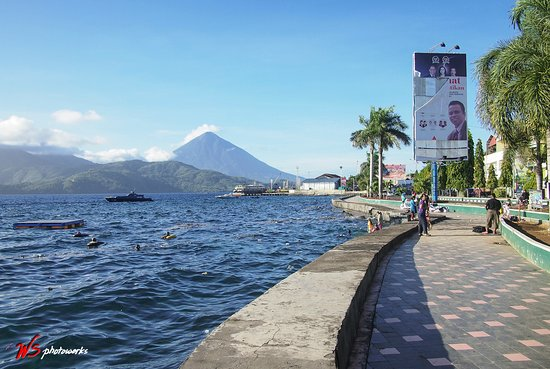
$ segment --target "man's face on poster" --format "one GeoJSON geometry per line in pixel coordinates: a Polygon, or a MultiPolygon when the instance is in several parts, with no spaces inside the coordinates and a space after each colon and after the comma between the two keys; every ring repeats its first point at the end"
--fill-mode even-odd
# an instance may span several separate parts
{"type": "Polygon", "coordinates": [[[456,128],[458,128],[465,120],[465,113],[462,109],[462,107],[458,104],[450,104],[448,110],[449,118],[456,128]]]}

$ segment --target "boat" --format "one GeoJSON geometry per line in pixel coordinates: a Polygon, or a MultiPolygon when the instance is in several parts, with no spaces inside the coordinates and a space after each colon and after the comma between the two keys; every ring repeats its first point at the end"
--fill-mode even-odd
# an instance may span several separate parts
{"type": "Polygon", "coordinates": [[[238,185],[234,188],[233,193],[234,194],[239,194],[247,196],[254,195],[260,195],[266,192],[266,190],[267,190],[265,186],[261,185],[253,184],[255,185],[238,185]]]}
{"type": "Polygon", "coordinates": [[[229,198],[238,198],[244,195],[240,194],[241,193],[226,193],[228,194],[218,195],[217,194],[216,198],[224,199],[229,198]]]}
{"type": "Polygon", "coordinates": [[[153,201],[152,198],[145,197],[145,196],[141,194],[137,194],[133,191],[128,194],[129,195],[123,196],[110,196],[105,198],[107,201],[112,202],[138,202],[153,201]]]}

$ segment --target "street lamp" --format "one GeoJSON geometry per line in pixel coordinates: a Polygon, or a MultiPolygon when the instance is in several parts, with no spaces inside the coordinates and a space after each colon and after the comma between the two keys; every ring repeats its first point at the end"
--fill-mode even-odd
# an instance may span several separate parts
{"type": "Polygon", "coordinates": [[[433,52],[431,51],[435,50],[435,48],[440,47],[444,47],[446,46],[444,42],[440,42],[442,43],[439,43],[435,45],[431,48],[430,49],[428,52],[433,52]]]}
{"type": "Polygon", "coordinates": [[[454,45],[451,49],[447,50],[447,53],[452,52],[454,50],[459,50],[460,48],[460,46],[458,45],[454,45]]]}

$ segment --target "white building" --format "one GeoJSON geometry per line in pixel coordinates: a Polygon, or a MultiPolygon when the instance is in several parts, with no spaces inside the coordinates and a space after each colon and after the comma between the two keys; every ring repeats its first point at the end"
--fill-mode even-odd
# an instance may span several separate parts
{"type": "Polygon", "coordinates": [[[494,166],[496,177],[500,178],[505,148],[503,143],[494,136],[491,135],[487,141],[486,146],[486,151],[484,161],[485,169],[484,167],[486,176],[488,175],[489,168],[491,164],[494,166]]]}
{"type": "Polygon", "coordinates": [[[307,191],[313,190],[314,191],[330,191],[338,189],[340,185],[340,176],[332,174],[324,174],[314,179],[307,179],[301,182],[300,190],[307,191]]]}

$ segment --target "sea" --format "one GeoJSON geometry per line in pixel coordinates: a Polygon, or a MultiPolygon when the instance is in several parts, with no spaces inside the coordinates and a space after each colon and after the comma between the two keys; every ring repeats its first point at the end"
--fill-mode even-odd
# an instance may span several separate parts
{"type": "Polygon", "coordinates": [[[139,203],[108,203],[103,195],[0,195],[0,368],[165,368],[176,369],[206,336],[223,321],[274,285],[332,248],[365,231],[365,221],[351,216],[333,207],[329,196],[271,196],[219,199],[213,194],[147,194],[155,201],[139,203]],[[13,222],[45,219],[84,219],[85,226],[77,229],[90,237],[74,238],[75,230],[13,229],[13,222]],[[105,243],[92,250],[86,246],[92,236],[105,243]],[[167,231],[175,235],[174,239],[164,240],[160,237],[167,231]]]}

